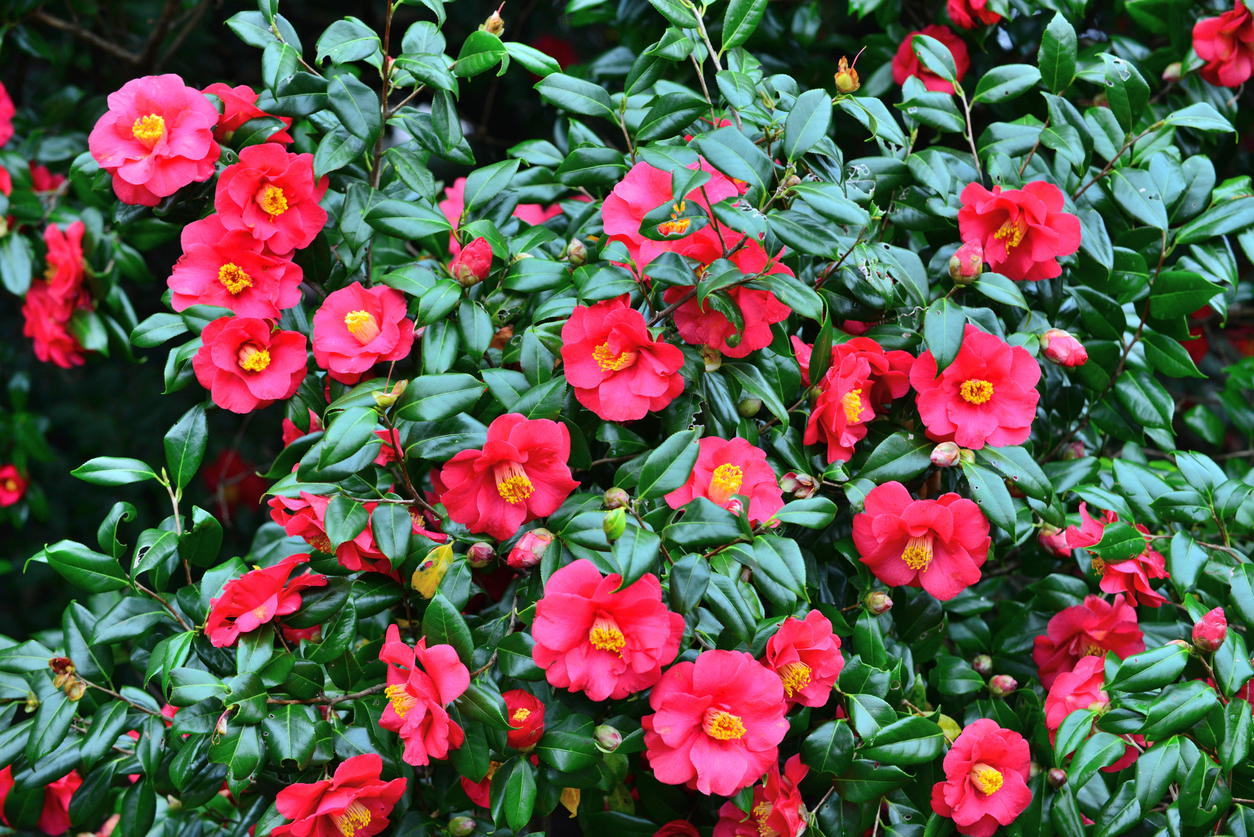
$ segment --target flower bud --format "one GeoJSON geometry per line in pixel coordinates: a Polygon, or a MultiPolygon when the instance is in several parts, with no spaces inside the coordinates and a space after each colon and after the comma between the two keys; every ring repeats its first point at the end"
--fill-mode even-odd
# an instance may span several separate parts
{"type": "Polygon", "coordinates": [[[1059,458],[1064,461],[1073,461],[1082,458],[1086,455],[1086,449],[1083,442],[1077,440],[1069,443],[1064,447],[1059,458]]]}
{"type": "Polygon", "coordinates": [[[732,499],[725,504],[726,510],[738,517],[743,513],[744,508],[742,503],[737,499],[732,499]]]}
{"type": "Polygon", "coordinates": [[[35,713],[38,709],[40,705],[40,699],[33,693],[35,692],[28,691],[24,708],[26,713],[31,714],[35,713]]]}
{"type": "Polygon", "coordinates": [[[479,569],[489,566],[493,563],[496,557],[495,551],[491,545],[485,542],[476,542],[470,546],[467,555],[467,561],[472,568],[479,569]]]}
{"type": "Polygon", "coordinates": [[[630,497],[624,489],[615,487],[607,490],[604,495],[603,502],[604,507],[611,510],[625,508],[629,506],[631,501],[630,497]]]}
{"type": "Polygon", "coordinates": [[[71,680],[65,686],[64,691],[67,697],[71,702],[75,702],[81,699],[85,693],[87,688],[86,681],[71,676],[71,680]]]}
{"type": "Polygon", "coordinates": [[[603,519],[603,530],[608,541],[613,542],[622,536],[625,531],[626,525],[626,509],[621,507],[607,511],[603,519]]]}
{"type": "Polygon", "coordinates": [[[450,272],[457,282],[463,287],[470,288],[486,279],[490,271],[492,259],[492,253],[491,246],[485,238],[479,237],[466,246],[449,265],[450,272]]]}
{"type": "Polygon", "coordinates": [[[757,398],[749,397],[743,399],[737,403],[737,413],[741,416],[747,418],[755,416],[762,408],[763,402],[757,398]]]}
{"type": "Polygon", "coordinates": [[[857,91],[860,87],[860,82],[856,69],[849,65],[847,56],[842,56],[838,63],[838,68],[834,78],[836,87],[839,92],[843,94],[851,94],[857,91]]]}
{"type": "Polygon", "coordinates": [[[796,174],[790,175],[784,180],[783,185],[785,189],[790,189],[800,185],[802,181],[796,174]]]}
{"type": "Polygon", "coordinates": [[[1087,352],[1082,344],[1069,333],[1060,329],[1051,329],[1039,338],[1045,357],[1056,365],[1069,368],[1084,365],[1088,359],[1087,352]]]}
{"type": "Polygon", "coordinates": [[[968,449],[960,449],[959,456],[960,462],[964,464],[972,464],[975,460],[975,454],[973,450],[968,449]]]}
{"type": "Polygon", "coordinates": [[[215,733],[218,735],[225,735],[228,731],[228,719],[231,710],[229,709],[221,713],[215,725],[215,733]]]}
{"type": "Polygon", "coordinates": [[[1192,648],[1189,643],[1183,640],[1177,639],[1172,639],[1165,644],[1172,645],[1183,648],[1191,652],[1192,648]]]}
{"type": "Polygon", "coordinates": [[[955,442],[949,441],[938,444],[931,453],[930,458],[933,465],[942,468],[952,467],[959,464],[961,449],[955,442]]]}
{"type": "Polygon", "coordinates": [[[977,241],[973,241],[960,246],[949,262],[949,274],[954,283],[960,285],[970,285],[982,274],[984,257],[982,245],[977,241]]]}
{"type": "Polygon", "coordinates": [[[1057,557],[1064,558],[1070,556],[1072,551],[1065,532],[1045,523],[1041,528],[1038,537],[1038,542],[1044,550],[1057,557]]]}
{"type": "Polygon", "coordinates": [[[991,657],[985,654],[980,654],[973,659],[971,665],[976,672],[983,677],[988,677],[992,672],[992,662],[991,657]]]}
{"type": "Polygon", "coordinates": [[[889,611],[893,607],[893,602],[890,595],[882,591],[872,591],[864,597],[863,603],[869,612],[876,616],[881,615],[889,611]]]}
{"type": "Polygon", "coordinates": [[[704,363],[704,368],[705,372],[710,373],[716,372],[720,369],[722,361],[722,355],[716,347],[707,345],[702,347],[701,353],[704,363]]]}
{"type": "Polygon", "coordinates": [[[1067,775],[1066,771],[1060,768],[1052,768],[1047,775],[1047,781],[1050,786],[1055,789],[1059,789],[1065,785],[1067,781],[1067,775]]]}
{"type": "Polygon", "coordinates": [[[1171,83],[1179,81],[1182,76],[1182,62],[1174,62],[1166,66],[1161,77],[1163,81],[1171,83]]]}
{"type": "Polygon", "coordinates": [[[574,267],[578,267],[587,263],[588,252],[586,246],[577,238],[573,238],[569,243],[566,250],[568,262],[574,267]]]}
{"type": "Polygon", "coordinates": [[[503,19],[500,13],[503,8],[504,4],[503,2],[500,7],[487,18],[480,28],[488,33],[499,37],[503,34],[505,27],[503,19]]]}
{"type": "Polygon", "coordinates": [[[594,736],[597,748],[603,753],[607,754],[615,751],[622,744],[622,736],[620,732],[612,726],[603,724],[596,727],[594,731],[594,736]]]}
{"type": "Polygon", "coordinates": [[[1035,760],[1031,760],[1029,764],[1029,778],[1033,778],[1041,774],[1044,768],[1035,760]]]}
{"type": "Polygon", "coordinates": [[[1194,626],[1192,634],[1193,644],[1199,649],[1205,652],[1215,652],[1225,643],[1227,632],[1227,622],[1222,607],[1217,607],[1205,614],[1194,626]]]}
{"type": "Polygon", "coordinates": [[[797,498],[804,499],[813,496],[819,488],[819,483],[814,477],[804,474],[798,474],[794,472],[788,472],[780,480],[781,489],[785,492],[794,494],[797,498]]]}
{"type": "Polygon", "coordinates": [[[451,545],[445,544],[430,550],[427,555],[414,572],[411,579],[411,587],[425,598],[431,599],[434,595],[453,560],[453,551],[451,545]]]}
{"type": "Polygon", "coordinates": [[[384,409],[391,408],[404,392],[409,384],[407,379],[398,380],[391,390],[377,391],[372,393],[373,398],[377,406],[384,409]]]}
{"type": "Polygon", "coordinates": [[[1000,674],[991,678],[988,684],[989,690],[993,696],[1004,698],[1016,690],[1018,686],[1017,681],[1011,675],[1000,674]]]}
{"type": "Polygon", "coordinates": [[[451,819],[448,825],[448,830],[453,837],[468,837],[468,835],[473,834],[476,828],[476,822],[472,817],[466,816],[459,816],[451,819]]]}
{"type": "Polygon", "coordinates": [[[508,555],[506,562],[509,566],[515,569],[528,569],[539,565],[547,549],[554,539],[554,535],[545,528],[537,528],[524,534],[508,555]]]}

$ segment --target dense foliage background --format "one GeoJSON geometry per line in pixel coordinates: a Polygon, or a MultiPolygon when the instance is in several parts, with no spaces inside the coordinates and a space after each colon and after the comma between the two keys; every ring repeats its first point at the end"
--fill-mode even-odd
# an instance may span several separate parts
{"type": "Polygon", "coordinates": [[[610,831],[633,835],[903,834],[1152,834],[1254,834],[1251,679],[1254,375],[1249,274],[1254,242],[1249,93],[1254,21],[1242,5],[1154,0],[998,0],[805,2],[649,0],[480,3],[421,0],[369,7],[175,2],[3,3],[0,117],[0,283],[0,528],[0,756],[4,822],[17,830],[232,835],[610,831]],[[251,217],[222,184],[259,164],[258,150],[293,162],[304,239],[255,246],[303,278],[231,355],[231,376],[299,360],[304,351],[258,353],[272,329],[311,348],[291,390],[231,403],[193,358],[232,312],[168,292],[198,258],[185,230],[245,213],[234,247],[268,234],[287,206],[251,217]],[[225,110],[201,172],[143,205],[123,201],[96,131],[124,113],[122,143],[180,130],[174,112],[225,110]],[[154,104],[117,91],[170,73],[154,104]],[[208,87],[246,85],[257,114],[208,87]],[[136,120],[169,105],[162,128],[136,120]]]}

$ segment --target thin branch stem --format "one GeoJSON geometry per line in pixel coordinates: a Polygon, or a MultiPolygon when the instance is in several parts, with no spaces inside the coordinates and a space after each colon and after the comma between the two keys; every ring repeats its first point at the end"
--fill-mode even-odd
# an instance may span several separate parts
{"type": "Polygon", "coordinates": [[[1072,195],[1072,201],[1076,200],[1095,183],[1109,174],[1123,154],[1139,140],[1162,127],[1163,122],[1156,122],[1143,132],[1128,140],[1123,146],[1101,171],[1072,195]]]}
{"type": "Polygon", "coordinates": [[[362,691],[350,694],[330,697],[323,695],[308,699],[267,699],[267,704],[276,705],[323,705],[334,706],[344,702],[369,696],[384,691],[387,687],[387,683],[379,683],[362,691]]]}

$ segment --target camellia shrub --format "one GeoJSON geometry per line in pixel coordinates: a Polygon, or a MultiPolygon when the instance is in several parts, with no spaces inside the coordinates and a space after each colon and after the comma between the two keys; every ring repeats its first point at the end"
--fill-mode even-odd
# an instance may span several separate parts
{"type": "MultiPolygon", "coordinates": [[[[1250,630],[1254,625],[1254,479],[1249,475],[1254,363],[1208,351],[1207,338],[1249,294],[1238,278],[1254,252],[1254,186],[1231,163],[1254,59],[1254,20],[1244,6],[1132,0],[1125,3],[853,0],[837,17],[862,35],[825,34],[823,3],[570,0],[565,20],[601,54],[573,67],[510,37],[510,9],[452,42],[440,0],[388,6],[382,33],[349,16],[315,37],[268,0],[226,22],[260,57],[261,88],[156,73],[122,84],[89,134],[58,138],[81,149],[64,179],[4,152],[0,279],[22,301],[24,350],[51,364],[95,370],[161,346],[164,388],[198,400],[164,435],[164,458],[141,461],[106,449],[74,471],[86,492],[144,491],[168,501],[169,517],[147,520],[119,499],[90,543],[55,539],[34,556],[79,591],[58,625],[0,643],[0,788],[4,823],[15,830],[176,837],[355,837],[557,832],[646,837],[852,835],[1254,835],[1250,630]],[[269,520],[226,550],[221,510],[194,505],[209,443],[210,426],[282,446],[263,474],[238,473],[233,496],[262,479],[269,520]],[[532,97],[505,106],[544,114],[552,130],[505,149],[483,143],[458,106],[467,85],[526,74],[532,97]]],[[[6,437],[0,504],[22,520],[40,435],[6,437]]],[[[16,150],[48,142],[19,116],[16,150]]],[[[0,96],[0,139],[9,142],[16,108],[0,96]]]]}

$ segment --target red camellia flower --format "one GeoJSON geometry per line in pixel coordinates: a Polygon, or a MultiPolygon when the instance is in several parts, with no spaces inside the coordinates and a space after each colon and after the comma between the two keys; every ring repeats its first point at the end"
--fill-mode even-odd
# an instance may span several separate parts
{"type": "Polygon", "coordinates": [[[217,214],[183,227],[181,238],[183,253],[173,267],[168,283],[172,293],[171,304],[175,311],[182,311],[194,305],[211,305],[229,309],[239,316],[277,319],[282,311],[298,304],[301,299],[302,269],[286,256],[279,256],[245,230],[226,230],[217,214]]]}
{"type": "MultiPolygon", "coordinates": [[[[297,497],[274,496],[270,501],[272,519],[282,527],[288,535],[303,538],[312,548],[329,555],[333,553],[341,565],[352,572],[365,571],[382,573],[396,578],[389,559],[380,551],[374,539],[370,522],[353,540],[345,541],[336,549],[327,536],[325,526],[325,514],[331,498],[301,491],[297,497]]],[[[414,532],[442,543],[447,537],[440,533],[425,532],[415,523],[414,532]]],[[[369,516],[377,504],[366,503],[362,506],[369,516]]]]}
{"type": "Polygon", "coordinates": [[[1105,708],[1109,703],[1109,698],[1104,689],[1104,658],[1100,656],[1089,656],[1081,659],[1072,671],[1058,674],[1049,690],[1045,703],[1045,723],[1051,734],[1051,740],[1067,716],[1076,710],[1105,708]]]}
{"type": "Polygon", "coordinates": [[[1204,615],[1194,626],[1192,633],[1193,644],[1199,649],[1207,653],[1216,651],[1224,644],[1227,634],[1227,621],[1222,607],[1216,607],[1204,615]]]}
{"type": "Polygon", "coordinates": [[[315,314],[313,325],[313,350],[316,362],[328,371],[332,378],[346,384],[356,384],[363,373],[379,362],[396,361],[408,356],[414,340],[413,322],[406,318],[406,301],[401,292],[382,284],[368,289],[359,282],[354,283],[330,294],[315,314]]]}
{"type": "Polygon", "coordinates": [[[789,616],[768,641],[762,662],[781,678],[789,706],[796,704],[813,707],[824,707],[844,666],[840,638],[834,635],[831,622],[817,610],[810,610],[802,620],[789,616]]]}
{"type": "Polygon", "coordinates": [[[1022,444],[1029,437],[1039,398],[1036,386],[1041,374],[1039,365],[1027,351],[967,324],[961,349],[955,359],[938,377],[936,360],[930,351],[923,352],[910,371],[910,383],[918,393],[917,404],[929,438],[935,441],[954,441],[962,448],[981,449],[986,444],[997,447],[1022,444]]]}
{"type": "Polygon", "coordinates": [[[970,837],[991,837],[999,825],[1009,825],[1031,802],[1031,791],[1027,786],[1030,764],[1029,744],[1017,733],[1001,728],[992,720],[980,719],[968,725],[958,737],[942,763],[946,779],[934,785],[932,795],[932,808],[937,815],[953,819],[959,832],[970,837]]]}
{"type": "Polygon", "coordinates": [[[280,144],[263,143],[244,148],[239,155],[239,162],[226,168],[218,178],[214,204],[225,228],[246,230],[259,240],[264,241],[273,253],[285,253],[308,246],[327,223],[327,213],[319,204],[330,182],[326,176],[315,182],[312,154],[289,154],[280,144]]]}
{"type": "Polygon", "coordinates": [[[440,498],[448,510],[449,518],[468,527],[472,532],[485,533],[499,540],[511,538],[522,524],[554,513],[578,485],[569,470],[570,442],[569,432],[564,424],[545,419],[530,420],[519,414],[506,414],[495,419],[489,427],[485,444],[481,450],[462,451],[446,463],[439,475],[440,482],[445,488],[440,498]]]}
{"type": "Polygon", "coordinates": [[[511,728],[507,737],[507,745],[515,749],[526,751],[532,749],[542,736],[544,731],[544,704],[533,695],[520,689],[514,689],[501,693],[506,705],[507,715],[511,728]]]}
{"type": "Polygon", "coordinates": [[[178,75],[167,74],[133,79],[108,97],[109,110],[98,121],[89,136],[89,150],[98,164],[112,175],[114,191],[123,203],[154,206],[164,197],[193,182],[203,182],[213,176],[220,149],[212,133],[218,121],[218,111],[201,92],[186,85],[178,75]]]}
{"type": "Polygon", "coordinates": [[[947,11],[950,18],[955,25],[963,29],[972,29],[982,25],[991,25],[1001,21],[1001,15],[988,7],[988,0],[947,0],[947,11]]]}
{"type": "Polygon", "coordinates": [[[668,784],[683,784],[708,795],[731,796],[752,784],[778,762],[778,744],[788,732],[783,686],[778,676],[744,652],[711,650],[700,653],[695,662],[682,662],[668,669],[649,695],[654,714],[644,716],[646,759],[658,781],[668,784]]]}
{"type": "Polygon", "coordinates": [[[1219,16],[1199,20],[1193,28],[1193,44],[1198,57],[1207,63],[1198,71],[1203,79],[1216,86],[1237,87],[1249,79],[1254,72],[1254,18],[1242,0],[1236,0],[1234,9],[1219,16]]]}
{"type": "Polygon", "coordinates": [[[14,133],[13,119],[16,114],[16,108],[4,85],[0,82],[0,147],[6,144],[12,137],[14,133]]]}
{"type": "Polygon", "coordinates": [[[870,389],[872,373],[870,366],[865,359],[850,355],[828,370],[820,387],[820,392],[809,417],[803,441],[806,446],[821,443],[827,444],[827,462],[847,462],[852,458],[854,445],[866,435],[868,422],[876,416],[870,398],[864,400],[861,395],[870,389]]]}
{"type": "Polygon", "coordinates": [[[82,365],[85,361],[84,349],[77,339],[67,331],[66,326],[73,311],[45,280],[33,280],[25,297],[22,312],[25,321],[23,329],[24,336],[32,338],[36,357],[41,361],[54,363],[63,368],[82,365]]]}
{"type": "MultiPolygon", "coordinates": [[[[1164,556],[1148,546],[1148,541],[1145,550],[1132,558],[1123,561],[1107,563],[1096,555],[1092,555],[1092,568],[1095,573],[1101,573],[1100,589],[1111,594],[1123,593],[1131,600],[1150,607],[1159,607],[1169,600],[1150,587],[1150,579],[1168,578],[1164,556]]],[[[1119,521],[1117,515],[1110,511],[1103,512],[1101,520],[1094,519],[1088,512],[1086,502],[1080,504],[1081,527],[1071,526],[1066,530],[1071,548],[1086,548],[1100,542],[1106,525],[1119,521]]],[[[1134,527],[1143,535],[1150,534],[1144,526],[1138,524],[1134,527]]]]}
{"type": "Polygon", "coordinates": [[[1061,272],[1058,257],[1071,255],[1078,250],[1081,242],[1081,226],[1078,217],[1065,211],[1065,199],[1058,187],[1044,181],[1033,181],[1018,189],[1005,190],[996,185],[991,192],[978,182],[968,184],[960,194],[959,229],[963,242],[979,242],[983,248],[985,261],[996,271],[1013,280],[1036,281],[1059,276],[1061,272]]]}
{"type": "Polygon", "coordinates": [[[989,522],[976,504],[953,493],[943,494],[936,499],[914,500],[902,484],[894,481],[879,485],[867,494],[863,512],[856,515],[853,522],[853,538],[862,560],[878,579],[888,585],[921,587],[940,601],[947,601],[978,581],[991,543],[989,522]]]}
{"type": "Polygon", "coordinates": [[[809,768],[801,763],[800,756],[794,755],[786,763],[782,776],[777,763],[772,763],[763,784],[754,787],[751,807],[747,815],[730,799],[719,809],[719,820],[714,829],[714,837],[799,837],[808,824],[798,784],[807,775],[809,768]]]}
{"type": "Polygon", "coordinates": [[[459,252],[453,259],[449,266],[450,272],[456,281],[464,287],[470,287],[486,279],[490,272],[493,254],[490,243],[483,237],[478,237],[459,252]]]}
{"type": "Polygon", "coordinates": [[[545,587],[543,596],[537,603],[532,631],[534,639],[533,660],[545,671],[548,682],[555,687],[585,692],[590,700],[622,699],[657,684],[663,667],[675,659],[684,627],[683,616],[669,611],[662,602],[660,581],[648,573],[621,591],[622,577],[616,573],[603,577],[589,559],[579,559],[553,573],[545,587]]]}
{"type": "Polygon", "coordinates": [[[699,837],[699,833],[696,828],[689,822],[685,820],[673,820],[663,825],[654,833],[653,837],[699,837]]]}
{"type": "Polygon", "coordinates": [[[664,497],[670,508],[679,509],[697,497],[705,497],[720,507],[729,508],[737,494],[749,499],[748,514],[751,524],[756,525],[768,519],[784,506],[777,476],[767,461],[765,452],[739,437],[727,441],[713,436],[700,439],[698,457],[693,472],[684,485],[664,497]]]}
{"type": "Polygon", "coordinates": [[[642,314],[629,306],[628,297],[597,302],[589,307],[577,306],[562,328],[562,359],[566,377],[580,403],[606,421],[631,421],[662,409],[684,390],[685,382],[679,371],[684,362],[683,354],[677,347],[653,339],[642,314]]]}
{"type": "MultiPolygon", "coordinates": [[[[71,824],[68,808],[74,794],[82,784],[82,780],[76,770],[45,786],[43,806],[37,824],[40,830],[51,837],[56,837],[68,831],[71,824]]],[[[3,812],[4,803],[14,784],[11,766],[5,766],[0,772],[0,819],[6,826],[10,825],[3,812]]]]}
{"type": "Polygon", "coordinates": [[[278,617],[294,613],[301,605],[301,591],[308,588],[325,586],[327,582],[325,576],[309,573],[288,579],[292,572],[309,559],[309,554],[290,555],[274,566],[251,571],[227,583],[219,596],[211,600],[211,609],[205,625],[205,632],[215,647],[228,647],[234,644],[239,634],[250,632],[278,617]]]}
{"type": "Polygon", "coordinates": [[[333,777],[316,782],[292,784],[279,791],[275,805],[279,814],[292,822],[275,826],[271,833],[277,837],[371,837],[389,826],[388,815],[406,791],[407,781],[404,777],[385,782],[381,780],[382,758],[373,752],[347,758],[336,769],[333,777]]]}
{"type": "Polygon", "coordinates": [[[961,82],[970,64],[968,51],[964,42],[946,26],[933,24],[917,31],[910,32],[902,41],[892,61],[892,74],[894,83],[901,85],[911,76],[917,77],[929,91],[954,94],[953,84],[932,72],[923,66],[913,51],[913,38],[917,35],[923,35],[936,39],[949,49],[953,57],[956,69],[956,80],[961,82]]]}
{"type": "MultiPolygon", "coordinates": [[[[916,358],[904,350],[885,351],[881,345],[873,339],[858,336],[832,346],[830,368],[840,366],[844,359],[851,356],[866,360],[871,368],[870,390],[861,395],[875,406],[883,406],[909,392],[909,374],[916,358]]],[[[807,387],[811,385],[809,370],[813,347],[794,335],[791,340],[796,358],[800,366],[803,383],[807,387]]]]}
{"type": "Polygon", "coordinates": [[[1071,368],[1083,365],[1087,362],[1088,357],[1087,352],[1083,345],[1068,332],[1060,329],[1049,329],[1040,339],[1043,352],[1046,358],[1057,365],[1067,368],[1071,368]]]}
{"type": "Polygon", "coordinates": [[[303,436],[324,430],[320,416],[312,410],[308,410],[309,418],[309,431],[303,431],[293,422],[285,417],[282,422],[282,441],[285,448],[303,436]]]}
{"type": "Polygon", "coordinates": [[[1039,669],[1039,677],[1044,688],[1049,689],[1060,673],[1072,670],[1079,661],[1088,656],[1104,658],[1108,651],[1113,651],[1122,659],[1145,650],[1143,634],[1138,625],[1136,611],[1120,597],[1109,603],[1099,596],[1088,595],[1082,604],[1065,608],[1050,619],[1045,634],[1034,639],[1033,658],[1039,669]]]}
{"type": "Polygon", "coordinates": [[[64,232],[53,223],[44,230],[44,239],[47,247],[46,268],[44,278],[53,294],[63,301],[70,311],[84,302],[90,304],[83,289],[84,273],[84,263],[82,243],[86,228],[82,221],[76,221],[67,226],[64,232]]]}
{"type": "Polygon", "coordinates": [[[52,173],[47,167],[36,163],[32,160],[28,164],[32,181],[32,190],[39,193],[55,191],[67,180],[64,175],[52,173]]]}
{"type": "Polygon", "coordinates": [[[27,487],[27,482],[23,478],[15,465],[10,463],[0,467],[0,507],[7,507],[18,503],[24,495],[27,487]]]}
{"type": "MultiPolygon", "coordinates": [[[[216,96],[223,102],[223,111],[214,130],[214,137],[221,142],[227,142],[238,128],[251,119],[271,116],[256,106],[258,93],[245,84],[233,88],[226,84],[218,82],[210,85],[204,89],[204,93],[216,96]]],[[[286,128],[270,136],[266,142],[287,144],[294,140],[286,131],[291,127],[292,120],[288,117],[278,117],[286,128]]]]}
{"type": "Polygon", "coordinates": [[[388,664],[388,685],[385,691],[389,701],[379,722],[381,727],[398,733],[404,745],[403,761],[414,766],[427,765],[431,758],[445,759],[450,749],[458,748],[465,738],[461,727],[449,717],[445,708],[465,692],[470,682],[469,673],[452,646],[443,644],[427,647],[424,636],[414,648],[401,641],[398,626],[389,625],[379,659],[388,664]]]}
{"type": "Polygon", "coordinates": [[[298,332],[273,330],[268,320],[244,317],[224,317],[207,324],[202,333],[203,344],[192,360],[197,380],[209,391],[215,404],[236,413],[246,413],[291,397],[299,387],[307,372],[306,337],[298,332]]]}
{"type": "MultiPolygon", "coordinates": [[[[773,338],[770,326],[787,318],[792,310],[769,291],[753,289],[738,285],[727,290],[727,294],[742,316],[743,330],[738,331],[735,325],[723,314],[707,304],[703,305],[694,297],[683,303],[672,315],[680,335],[688,344],[712,346],[728,357],[743,358],[753,351],[768,346],[773,338]]],[[[792,271],[776,259],[769,259],[760,244],[750,238],[745,245],[731,254],[728,259],[747,276],[782,273],[792,276],[792,271]]],[[[704,237],[700,233],[677,250],[682,255],[696,259],[706,266],[722,256],[722,246],[716,238],[704,237]]],[[[676,303],[693,288],[674,286],[666,289],[662,298],[668,304],[676,303]]],[[[741,239],[733,234],[726,234],[729,247],[736,247],[741,239]]]]}

